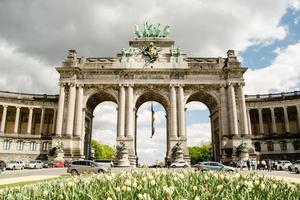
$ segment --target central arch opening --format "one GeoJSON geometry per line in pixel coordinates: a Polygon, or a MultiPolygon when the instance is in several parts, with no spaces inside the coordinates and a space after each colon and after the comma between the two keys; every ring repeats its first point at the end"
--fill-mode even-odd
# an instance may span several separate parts
{"type": "Polygon", "coordinates": [[[135,151],[138,158],[137,162],[139,166],[145,165],[149,166],[154,165],[159,163],[164,164],[167,154],[167,108],[166,110],[168,104],[167,99],[161,94],[151,91],[138,96],[136,103],[137,112],[136,120],[135,147],[135,151]]]}
{"type": "Polygon", "coordinates": [[[146,102],[142,104],[139,108],[137,112],[137,121],[136,144],[136,151],[138,159],[138,164],[150,166],[156,164],[158,161],[163,164],[166,156],[166,147],[167,149],[166,140],[167,135],[166,130],[166,112],[161,104],[151,101],[153,102],[146,102]]]}

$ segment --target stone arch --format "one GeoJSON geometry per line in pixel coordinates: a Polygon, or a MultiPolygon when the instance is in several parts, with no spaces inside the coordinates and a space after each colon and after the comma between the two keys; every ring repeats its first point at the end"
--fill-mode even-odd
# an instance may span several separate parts
{"type": "Polygon", "coordinates": [[[212,110],[218,108],[220,104],[218,96],[219,96],[217,92],[213,91],[209,91],[199,90],[198,91],[194,91],[189,93],[186,98],[185,100],[185,104],[186,104],[193,101],[197,101],[202,103],[206,105],[211,113],[212,113],[212,110]]]}
{"type": "Polygon", "coordinates": [[[105,101],[110,101],[116,103],[118,106],[118,95],[116,91],[112,89],[102,89],[92,88],[94,89],[87,90],[85,94],[85,97],[83,103],[84,107],[90,106],[88,107],[90,107],[92,111],[101,103],[105,101]]]}
{"type": "Polygon", "coordinates": [[[150,101],[155,101],[161,104],[164,108],[166,112],[166,114],[169,109],[170,102],[168,97],[168,93],[162,90],[145,90],[147,89],[140,91],[136,96],[135,102],[135,106],[136,110],[144,103],[150,101]]]}

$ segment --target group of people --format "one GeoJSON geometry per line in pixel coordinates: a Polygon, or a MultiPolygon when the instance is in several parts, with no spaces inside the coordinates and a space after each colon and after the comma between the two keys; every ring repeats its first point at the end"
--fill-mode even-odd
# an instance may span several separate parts
{"type": "Polygon", "coordinates": [[[236,166],[242,170],[243,170],[243,167],[247,167],[249,171],[252,170],[266,170],[271,171],[275,169],[276,169],[276,163],[272,160],[271,159],[265,160],[261,160],[249,159],[247,160],[241,160],[236,164],[239,166],[236,166]]]}

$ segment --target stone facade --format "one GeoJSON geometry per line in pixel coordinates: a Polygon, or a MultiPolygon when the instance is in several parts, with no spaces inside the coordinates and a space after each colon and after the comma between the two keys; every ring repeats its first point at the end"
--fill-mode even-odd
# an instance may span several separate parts
{"type": "MultiPolygon", "coordinates": [[[[275,139],[267,134],[267,123],[260,124],[261,131],[265,127],[263,132],[254,132],[257,128],[257,121],[254,112],[259,108],[265,109],[271,105],[277,106],[288,105],[287,109],[283,113],[292,121],[291,113],[297,111],[297,127],[299,127],[299,109],[300,99],[296,94],[292,100],[286,99],[276,101],[272,98],[265,99],[244,95],[243,89],[244,85],[243,75],[247,69],[241,66],[235,55],[233,50],[228,50],[226,58],[202,58],[190,57],[182,53],[172,54],[174,41],[167,39],[137,38],[129,42],[130,53],[121,53],[114,57],[103,57],[95,58],[77,57],[76,50],[70,50],[68,56],[61,66],[56,68],[60,76],[59,84],[60,92],[58,96],[44,95],[32,95],[4,92],[0,92],[0,112],[1,122],[0,145],[0,159],[5,159],[22,156],[22,159],[33,158],[46,158],[47,151],[59,140],[63,142],[65,159],[87,158],[91,156],[90,147],[92,131],[93,113],[96,106],[102,102],[107,101],[115,102],[118,106],[117,131],[117,143],[125,142],[128,148],[129,159],[132,166],[136,166],[136,112],[141,105],[148,101],[157,101],[165,108],[167,120],[167,144],[166,159],[172,159],[172,148],[180,141],[185,160],[188,160],[185,108],[186,104],[192,101],[199,101],[205,104],[209,109],[211,118],[213,153],[215,160],[226,162],[237,159],[236,147],[243,142],[248,143],[251,155],[255,156],[253,149],[259,141],[261,148],[258,154],[262,157],[278,154],[299,155],[299,152],[294,150],[289,143],[295,141],[289,137],[290,132],[295,138],[300,131],[294,128],[294,122],[289,122],[285,117],[285,122],[290,124],[287,134],[281,134],[280,142],[286,139],[287,149],[280,152],[279,143],[274,143],[274,152],[270,153],[266,150],[265,143],[275,139]],[[148,47],[152,44],[159,48],[158,57],[154,62],[141,52],[142,47],[148,47]],[[35,151],[32,151],[31,142],[36,142],[37,146],[35,151]],[[20,146],[21,140],[25,144],[22,150],[20,146]],[[42,147],[46,141],[48,144],[47,149],[42,147]]],[[[280,119],[275,117],[278,122],[278,134],[280,129],[280,119]]],[[[263,109],[259,119],[265,116],[263,109]]],[[[280,112],[275,109],[275,115],[280,112]]]]}
{"type": "Polygon", "coordinates": [[[48,152],[52,145],[52,140],[55,133],[55,126],[58,95],[42,95],[18,93],[6,92],[0,92],[0,122],[1,120],[0,129],[0,159],[7,160],[15,158],[16,159],[26,160],[35,159],[47,159],[48,152]]]}
{"type": "Polygon", "coordinates": [[[247,113],[250,126],[250,133],[253,144],[259,158],[262,159],[268,158],[277,159],[300,160],[300,94],[299,90],[294,92],[260,95],[246,95],[247,113]]]}

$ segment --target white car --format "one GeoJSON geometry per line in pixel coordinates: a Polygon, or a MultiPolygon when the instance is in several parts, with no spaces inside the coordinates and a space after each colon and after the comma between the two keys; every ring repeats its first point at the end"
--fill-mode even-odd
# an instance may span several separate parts
{"type": "Polygon", "coordinates": [[[287,170],[290,165],[291,165],[293,164],[289,161],[285,160],[280,160],[279,162],[278,160],[277,166],[277,170],[287,170]]]}
{"type": "Polygon", "coordinates": [[[295,173],[300,173],[300,163],[296,163],[298,164],[295,164],[295,170],[294,168],[295,173]]]}
{"type": "Polygon", "coordinates": [[[33,169],[42,169],[43,167],[43,162],[40,160],[34,160],[30,161],[30,162],[26,164],[26,168],[33,169]]]}
{"type": "Polygon", "coordinates": [[[291,171],[295,171],[295,166],[298,164],[300,164],[300,160],[297,160],[297,161],[292,164],[293,165],[288,166],[288,170],[291,171]]]}
{"type": "Polygon", "coordinates": [[[110,160],[94,160],[94,162],[96,162],[98,164],[102,166],[109,167],[107,168],[113,167],[113,162],[110,160]]]}
{"type": "Polygon", "coordinates": [[[180,161],[174,161],[171,165],[170,167],[173,168],[177,168],[178,166],[178,168],[182,167],[185,168],[190,166],[188,162],[184,160],[180,161]]]}
{"type": "Polygon", "coordinates": [[[6,165],[6,169],[16,170],[17,169],[22,169],[20,170],[24,169],[25,166],[23,161],[15,160],[11,160],[7,162],[6,165]]]}

